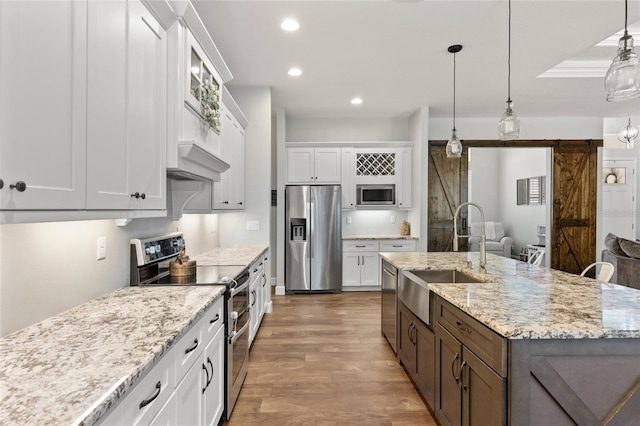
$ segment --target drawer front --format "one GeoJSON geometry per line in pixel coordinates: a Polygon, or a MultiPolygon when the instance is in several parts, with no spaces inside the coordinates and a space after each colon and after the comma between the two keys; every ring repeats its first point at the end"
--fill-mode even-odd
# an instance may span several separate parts
{"type": "Polygon", "coordinates": [[[203,339],[203,325],[204,317],[190,328],[184,336],[182,336],[175,346],[175,368],[176,384],[180,383],[190,368],[202,353],[202,352],[207,342],[203,339]]]}
{"type": "Polygon", "coordinates": [[[454,336],[463,344],[471,350],[496,372],[503,377],[507,377],[506,356],[506,339],[502,337],[470,316],[460,310],[438,296],[436,299],[436,305],[435,320],[454,336]]]}
{"type": "Polygon", "coordinates": [[[372,240],[359,240],[353,241],[343,241],[343,251],[356,251],[360,252],[365,251],[379,251],[379,246],[378,241],[372,240]]]}
{"type": "Polygon", "coordinates": [[[207,311],[201,321],[205,321],[202,324],[203,334],[202,336],[203,340],[203,345],[206,345],[223,325],[225,320],[224,315],[224,296],[221,295],[207,311]]]}
{"type": "Polygon", "coordinates": [[[125,398],[122,403],[122,424],[133,425],[149,425],[160,410],[169,399],[174,390],[175,382],[174,370],[175,356],[175,349],[172,349],[159,360],[158,364],[155,365],[131,391],[125,394],[125,398]]]}
{"type": "Polygon", "coordinates": [[[417,249],[417,240],[389,240],[380,242],[380,252],[391,252],[416,251],[417,249]]]}

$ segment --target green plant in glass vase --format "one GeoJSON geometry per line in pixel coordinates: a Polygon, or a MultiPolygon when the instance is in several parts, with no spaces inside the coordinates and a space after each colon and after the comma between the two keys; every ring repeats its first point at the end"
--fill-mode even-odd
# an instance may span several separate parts
{"type": "Polygon", "coordinates": [[[201,108],[203,117],[206,122],[215,132],[219,133],[220,129],[219,95],[219,89],[217,85],[213,83],[208,83],[203,86],[201,101],[201,108]]]}

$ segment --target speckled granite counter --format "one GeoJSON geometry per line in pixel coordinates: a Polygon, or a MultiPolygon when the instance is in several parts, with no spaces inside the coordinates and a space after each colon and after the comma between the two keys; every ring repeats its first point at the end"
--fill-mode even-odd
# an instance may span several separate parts
{"type": "Polygon", "coordinates": [[[429,289],[505,337],[512,339],[573,339],[596,338],[640,338],[640,291],[619,285],[599,283],[592,279],[546,268],[542,269],[526,263],[487,253],[487,273],[478,274],[478,253],[433,253],[415,252],[395,253],[385,252],[380,255],[399,269],[456,269],[469,273],[485,282],[477,284],[429,284],[429,289]],[[472,269],[467,265],[472,261],[472,269]]]}
{"type": "Polygon", "coordinates": [[[418,240],[418,237],[414,236],[387,235],[371,234],[373,235],[347,235],[342,237],[343,240],[386,240],[405,239],[409,239],[418,240]]]}
{"type": "Polygon", "coordinates": [[[213,249],[199,255],[191,257],[192,260],[196,260],[197,265],[205,265],[226,266],[239,265],[248,266],[254,262],[267,251],[268,247],[264,246],[247,246],[243,247],[222,247],[213,249]]]}
{"type": "Polygon", "coordinates": [[[92,424],[149,370],[224,291],[225,286],[208,286],[186,287],[126,287],[91,301],[0,339],[0,425],[92,424]]]}

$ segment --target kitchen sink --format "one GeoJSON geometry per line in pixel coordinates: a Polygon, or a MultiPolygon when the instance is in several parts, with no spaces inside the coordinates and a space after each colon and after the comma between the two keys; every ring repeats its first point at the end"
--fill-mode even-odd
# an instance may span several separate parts
{"type": "Polygon", "coordinates": [[[456,270],[410,270],[411,273],[428,283],[481,283],[482,281],[466,273],[456,270]]]}
{"type": "Polygon", "coordinates": [[[428,283],[481,283],[482,281],[466,273],[455,270],[450,269],[446,270],[403,270],[399,277],[398,288],[398,299],[403,303],[419,318],[426,324],[431,324],[432,320],[431,308],[432,300],[428,287],[428,283]]]}

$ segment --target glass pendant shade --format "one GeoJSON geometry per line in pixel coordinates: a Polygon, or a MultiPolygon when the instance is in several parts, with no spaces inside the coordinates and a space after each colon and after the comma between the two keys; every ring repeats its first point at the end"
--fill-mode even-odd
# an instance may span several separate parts
{"type": "Polygon", "coordinates": [[[502,115],[500,120],[498,126],[499,139],[504,140],[518,139],[520,130],[520,123],[518,118],[516,114],[512,109],[511,105],[511,101],[507,101],[505,111],[502,115]]]}
{"type": "Polygon", "coordinates": [[[634,50],[633,41],[633,37],[626,34],[619,40],[618,54],[614,59],[605,77],[606,101],[623,101],[640,97],[640,62],[637,54],[634,50]]]}
{"type": "Polygon", "coordinates": [[[617,137],[619,141],[625,143],[627,146],[627,148],[632,148],[634,141],[638,139],[640,133],[638,128],[631,124],[630,117],[628,123],[628,124],[620,128],[617,133],[617,137]]]}
{"type": "Polygon", "coordinates": [[[452,130],[452,134],[449,140],[446,145],[446,152],[447,158],[460,158],[462,153],[463,148],[461,143],[456,133],[456,129],[454,127],[452,130]]]}

